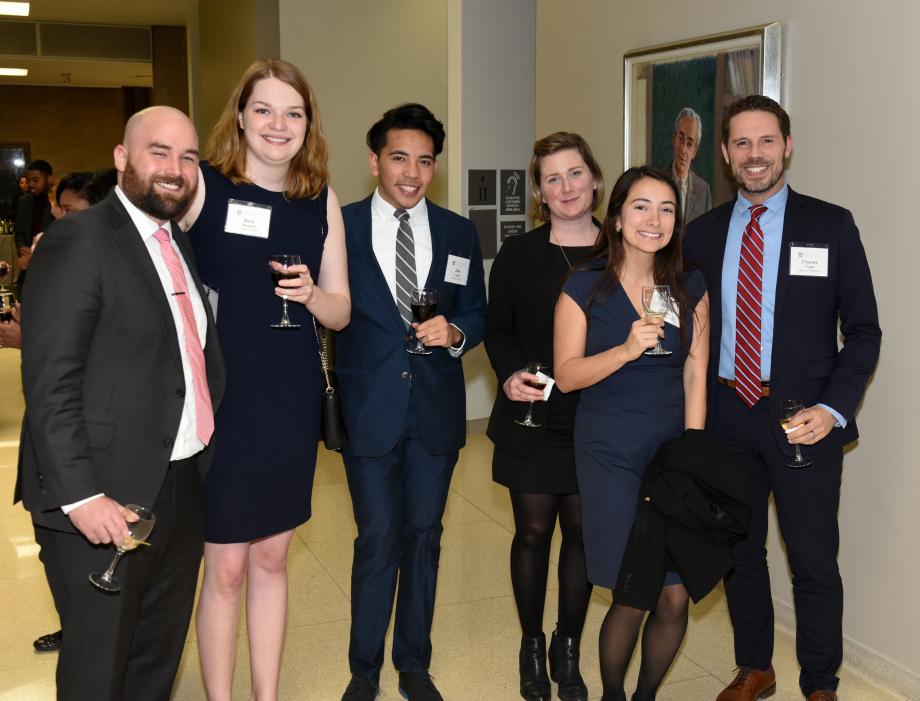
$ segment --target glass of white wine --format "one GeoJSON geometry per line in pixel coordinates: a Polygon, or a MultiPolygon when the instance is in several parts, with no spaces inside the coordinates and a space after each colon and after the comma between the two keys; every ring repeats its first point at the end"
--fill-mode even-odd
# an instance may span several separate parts
{"type": "Polygon", "coordinates": [[[121,586],[114,578],[114,572],[118,564],[125,553],[141,545],[149,545],[146,540],[153,528],[156,520],[154,514],[144,507],[133,504],[127,504],[124,508],[138,516],[138,520],[133,522],[126,522],[130,535],[122,544],[117,546],[117,552],[111,564],[103,574],[93,573],[89,575],[89,579],[92,584],[103,591],[115,594],[121,592],[121,586]]]}
{"type": "MultiPolygon", "coordinates": [[[[783,400],[780,405],[780,424],[785,433],[790,433],[799,427],[790,425],[790,420],[798,413],[804,409],[804,405],[801,401],[794,399],[783,400]]],[[[812,460],[803,456],[799,444],[794,444],[795,454],[795,458],[787,461],[786,465],[791,468],[798,469],[807,467],[812,464],[812,460]]]]}
{"type": "MultiPolygon", "coordinates": [[[[671,306],[671,300],[670,287],[667,285],[655,285],[642,287],[642,298],[643,308],[647,316],[657,319],[664,319],[671,306]]],[[[662,347],[660,337],[655,347],[644,351],[644,355],[651,356],[670,356],[672,352],[662,347]]]]}

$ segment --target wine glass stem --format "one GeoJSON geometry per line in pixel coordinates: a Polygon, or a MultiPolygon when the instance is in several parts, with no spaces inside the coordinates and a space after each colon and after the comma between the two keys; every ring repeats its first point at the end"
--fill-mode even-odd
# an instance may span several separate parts
{"type": "Polygon", "coordinates": [[[290,323],[288,312],[288,304],[287,299],[283,299],[283,314],[281,323],[286,324],[290,323]]]}
{"type": "Polygon", "coordinates": [[[108,582],[112,581],[113,576],[115,570],[117,566],[124,554],[124,551],[118,549],[114,558],[112,562],[102,577],[104,581],[108,582]]]}
{"type": "Polygon", "coordinates": [[[529,404],[529,406],[527,414],[525,418],[525,422],[530,423],[532,422],[532,410],[534,404],[532,400],[529,404]]]}
{"type": "Polygon", "coordinates": [[[800,447],[797,443],[794,446],[796,455],[795,460],[797,462],[802,462],[803,458],[800,447]]]}

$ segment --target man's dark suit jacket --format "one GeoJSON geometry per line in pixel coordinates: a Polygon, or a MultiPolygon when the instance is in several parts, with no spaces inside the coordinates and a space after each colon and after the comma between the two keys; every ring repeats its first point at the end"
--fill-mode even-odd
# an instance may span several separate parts
{"type": "MultiPolygon", "coordinates": [[[[465,443],[466,428],[464,375],[460,358],[452,358],[446,348],[434,348],[430,356],[416,356],[405,352],[406,329],[372,247],[371,201],[371,197],[343,208],[348,256],[348,271],[352,305],[350,325],[336,335],[336,365],[348,438],[343,454],[377,458],[390,452],[402,436],[411,402],[417,429],[427,451],[438,456],[459,450],[465,443]]],[[[427,205],[433,252],[430,272],[425,286],[438,290],[437,314],[441,314],[465,333],[464,351],[468,351],[481,342],[485,323],[484,272],[478,237],[471,221],[428,201],[427,205]],[[470,260],[467,285],[445,283],[446,260],[450,254],[470,260]]]]}
{"type": "MultiPolygon", "coordinates": [[[[779,403],[785,399],[800,399],[807,407],[822,402],[847,418],[847,428],[836,428],[811,450],[838,450],[858,437],[854,415],[879,357],[881,334],[869,266],[851,212],[838,206],[796,193],[790,187],[785,212],[775,301],[769,402],[774,436],[783,453],[793,453],[779,424],[779,403]],[[793,243],[829,245],[828,277],[790,276],[790,248],[793,243]],[[845,344],[838,351],[838,322],[845,344]]],[[[733,199],[688,224],[685,248],[685,260],[700,267],[707,278],[710,298],[710,349],[707,390],[708,402],[707,423],[711,425],[719,362],[722,319],[722,265],[731,212],[736,203],[733,199]]]]}
{"type": "Polygon", "coordinates": [[[654,455],[643,476],[636,516],[620,567],[614,597],[619,603],[648,610],[656,607],[667,570],[676,570],[691,597],[697,602],[707,595],[733,566],[732,546],[746,537],[751,516],[746,477],[738,468],[732,455],[715,440],[701,430],[687,430],[682,436],[664,443],[654,455]]]}
{"type": "MultiPolygon", "coordinates": [[[[114,191],[102,203],[61,220],[45,234],[30,267],[30,281],[22,306],[23,350],[23,384],[26,402],[15,500],[22,499],[36,524],[57,530],[74,531],[60,507],[102,492],[119,502],[152,506],[164,481],[181,417],[186,388],[174,319],[165,292],[144,242],[114,191]]],[[[213,406],[216,411],[224,390],[224,366],[209,304],[204,304],[208,319],[205,358],[213,406]]],[[[202,297],[206,301],[187,236],[173,224],[172,231],[202,297]]]]}
{"type": "MultiPolygon", "coordinates": [[[[18,201],[18,208],[14,230],[16,247],[21,248],[30,247],[32,243],[34,222],[33,215],[33,204],[35,200],[35,195],[23,195],[18,201]]],[[[41,221],[38,231],[42,231],[54,221],[51,211],[51,206],[47,194],[41,194],[45,205],[42,210],[41,221]]]]}

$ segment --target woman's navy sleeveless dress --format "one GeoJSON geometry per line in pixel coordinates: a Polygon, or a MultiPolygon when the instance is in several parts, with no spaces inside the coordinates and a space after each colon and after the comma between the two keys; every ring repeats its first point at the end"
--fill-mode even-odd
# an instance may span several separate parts
{"type": "Polygon", "coordinates": [[[268,260],[272,254],[299,254],[316,283],[318,279],[326,230],[326,189],[317,199],[286,200],[283,195],[251,184],[236,185],[205,163],[201,164],[207,194],[202,212],[189,232],[202,282],[217,294],[216,324],[227,368],[226,392],[215,417],[215,454],[204,485],[206,504],[206,540],[215,543],[247,542],[297,527],[309,519],[320,423],[321,371],[311,314],[300,303],[288,303],[291,321],[302,325],[299,330],[271,328],[282,316],[282,300],[275,295],[268,260]],[[268,239],[224,232],[229,199],[272,206],[268,239]]]}
{"type": "MultiPolygon", "coordinates": [[[[663,357],[641,356],[594,385],[581,390],[574,431],[576,469],[582,506],[583,534],[589,581],[613,589],[635,516],[640,486],[647,465],[662,442],[681,436],[684,429],[684,411],[683,366],[688,354],[677,327],[666,323],[662,346],[673,353],[663,357]]],[[[624,342],[639,315],[622,287],[617,285],[607,297],[593,302],[587,312],[589,318],[585,355],[594,355],[624,342]]],[[[575,270],[562,289],[585,311],[593,287],[603,274],[602,269],[575,270]]],[[[694,307],[706,291],[705,281],[699,269],[685,274],[686,285],[694,307]]],[[[692,314],[683,313],[681,322],[687,324],[686,337],[692,339],[692,314]]],[[[676,573],[667,572],[665,585],[681,581],[676,573]]]]}

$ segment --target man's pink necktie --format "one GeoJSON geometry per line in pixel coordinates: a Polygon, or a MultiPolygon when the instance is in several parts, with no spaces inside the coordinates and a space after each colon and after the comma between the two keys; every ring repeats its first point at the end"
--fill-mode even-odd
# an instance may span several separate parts
{"type": "Polygon", "coordinates": [[[183,320],[186,353],[191,367],[195,394],[196,436],[205,445],[209,444],[214,428],[213,412],[207,379],[203,351],[200,341],[184,270],[177,254],[170,241],[170,236],[165,228],[160,228],[154,235],[160,246],[162,254],[172,280],[174,292],[183,320]]]}
{"type": "Polygon", "coordinates": [[[749,409],[762,397],[761,350],[762,279],[763,274],[764,236],[759,224],[759,218],[768,208],[762,205],[751,205],[751,218],[743,234],[737,287],[736,310],[735,371],[736,392],[749,409]]]}

